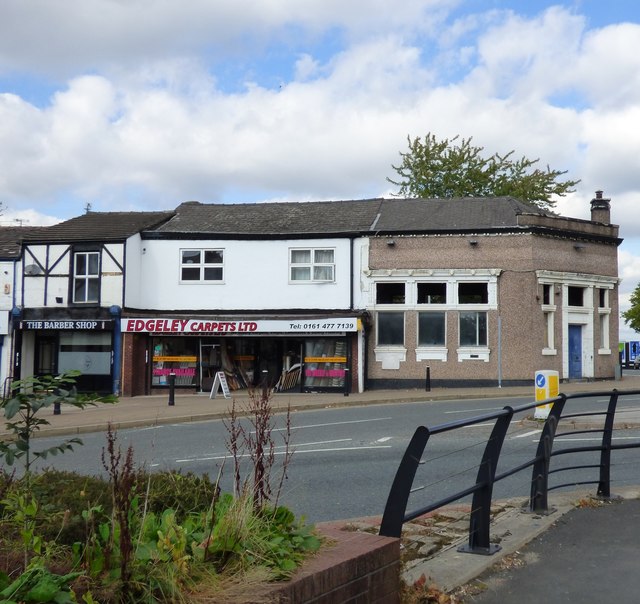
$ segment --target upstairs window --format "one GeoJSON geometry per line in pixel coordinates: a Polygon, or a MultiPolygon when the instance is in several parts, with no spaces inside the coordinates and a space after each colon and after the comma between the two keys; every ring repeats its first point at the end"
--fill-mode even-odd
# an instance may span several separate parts
{"type": "Polygon", "coordinates": [[[90,252],[75,252],[73,258],[73,296],[72,298],[74,303],[96,303],[99,301],[100,283],[100,253],[95,250],[90,252]]]}
{"type": "Polygon", "coordinates": [[[224,272],[223,258],[224,258],[223,250],[209,249],[190,249],[186,250],[181,250],[181,282],[219,282],[223,280],[224,272]]]}
{"type": "Polygon", "coordinates": [[[321,249],[310,248],[306,249],[290,249],[290,282],[333,282],[335,271],[335,255],[333,249],[321,249]]]}
{"type": "Polygon", "coordinates": [[[446,304],[446,283],[436,282],[428,282],[426,283],[418,283],[417,286],[418,304],[446,304]]]}
{"type": "Polygon", "coordinates": [[[395,282],[393,283],[376,283],[376,304],[405,304],[405,283],[399,283],[395,282]]]}
{"type": "Polygon", "coordinates": [[[584,306],[584,296],[585,288],[576,286],[568,286],[568,305],[571,306],[581,307],[584,306]]]}
{"type": "Polygon", "coordinates": [[[601,289],[598,289],[598,307],[602,309],[607,308],[608,308],[608,290],[603,288],[599,288],[601,289]]]}
{"type": "Polygon", "coordinates": [[[478,283],[460,282],[458,285],[458,304],[488,304],[488,283],[478,283]]]}

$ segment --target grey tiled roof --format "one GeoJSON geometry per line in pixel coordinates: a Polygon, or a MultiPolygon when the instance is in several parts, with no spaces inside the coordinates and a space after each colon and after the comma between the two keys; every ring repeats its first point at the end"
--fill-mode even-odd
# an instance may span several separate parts
{"type": "Polygon", "coordinates": [[[57,241],[62,242],[85,241],[122,241],[136,233],[146,229],[155,227],[173,216],[173,211],[163,212],[89,212],[82,215],[46,228],[28,237],[29,242],[46,242],[57,241]]]}
{"type": "Polygon", "coordinates": [[[29,227],[12,226],[8,227],[0,227],[0,258],[12,260],[20,257],[21,249],[21,243],[23,239],[31,236],[35,236],[39,233],[46,231],[46,227],[29,227]]]}
{"type": "Polygon", "coordinates": [[[267,203],[241,204],[202,204],[198,202],[185,202],[176,209],[176,214],[172,219],[155,230],[164,233],[202,233],[255,235],[332,233],[336,234],[366,231],[374,221],[382,201],[378,199],[369,200],[317,202],[267,203]]]}
{"type": "Polygon", "coordinates": [[[517,214],[527,213],[546,214],[547,213],[509,197],[493,198],[435,199],[379,199],[321,202],[232,204],[202,204],[198,202],[187,202],[180,205],[172,219],[152,230],[159,234],[204,234],[232,236],[300,234],[351,234],[385,232],[422,232],[517,227],[517,214]]]}
{"type": "Polygon", "coordinates": [[[481,230],[517,227],[517,216],[521,214],[532,214],[549,215],[549,213],[510,197],[496,197],[494,198],[432,199],[398,199],[384,200],[381,217],[377,224],[378,230],[403,232],[436,231],[446,232],[466,230],[481,230]]]}

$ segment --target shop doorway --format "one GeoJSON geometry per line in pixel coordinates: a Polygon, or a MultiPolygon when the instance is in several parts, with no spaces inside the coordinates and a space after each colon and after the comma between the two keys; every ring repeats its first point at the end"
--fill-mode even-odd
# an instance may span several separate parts
{"type": "Polygon", "coordinates": [[[199,380],[201,392],[210,392],[213,384],[216,373],[221,370],[220,351],[220,344],[204,340],[200,340],[200,371],[199,380]]]}
{"type": "Polygon", "coordinates": [[[63,331],[55,335],[51,335],[47,333],[37,333],[35,338],[34,375],[39,376],[50,375],[54,376],[72,371],[79,371],[80,375],[75,378],[74,384],[78,391],[83,393],[87,392],[105,394],[112,392],[113,381],[112,376],[112,332],[102,332],[63,331]]]}
{"type": "Polygon", "coordinates": [[[57,336],[37,335],[36,337],[34,374],[37,376],[50,375],[56,375],[58,372],[58,340],[57,336]]]}

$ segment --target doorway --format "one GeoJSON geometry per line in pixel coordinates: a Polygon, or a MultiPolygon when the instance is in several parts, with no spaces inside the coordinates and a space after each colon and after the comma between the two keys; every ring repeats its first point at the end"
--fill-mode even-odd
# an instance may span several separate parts
{"type": "Polygon", "coordinates": [[[34,374],[37,376],[48,375],[57,375],[58,359],[58,338],[55,336],[38,335],[36,337],[34,374]]]}
{"type": "Polygon", "coordinates": [[[568,340],[569,347],[569,379],[578,379],[583,377],[582,362],[582,325],[569,324],[569,342],[568,340]]]}

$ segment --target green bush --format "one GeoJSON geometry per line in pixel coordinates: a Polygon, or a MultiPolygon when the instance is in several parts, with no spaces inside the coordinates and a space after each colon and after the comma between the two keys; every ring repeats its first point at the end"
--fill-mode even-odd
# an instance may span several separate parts
{"type": "Polygon", "coordinates": [[[40,512],[38,520],[38,528],[45,540],[56,540],[59,544],[69,545],[85,538],[85,522],[82,516],[83,512],[91,507],[102,506],[106,513],[110,515],[111,503],[109,483],[101,477],[84,476],[71,472],[48,469],[40,474],[32,475],[31,480],[31,492],[38,502],[40,512]]]}
{"type": "Polygon", "coordinates": [[[207,476],[171,472],[151,473],[138,472],[126,488],[131,503],[126,520],[131,531],[132,558],[127,562],[128,578],[123,573],[122,519],[113,508],[113,488],[107,479],[49,469],[21,480],[0,471],[0,604],[18,595],[21,602],[46,601],[34,599],[53,592],[55,602],[86,601],[107,604],[124,601],[147,602],[189,602],[189,595],[223,576],[243,577],[258,570],[263,581],[285,578],[310,554],[321,546],[313,531],[284,507],[255,507],[252,492],[248,490],[238,498],[216,492],[216,487],[207,476]]]}
{"type": "MultiPolygon", "coordinates": [[[[72,472],[47,469],[41,473],[32,476],[31,492],[38,502],[41,515],[38,527],[45,540],[55,539],[60,543],[69,545],[85,538],[85,521],[81,514],[90,508],[101,506],[103,513],[107,518],[111,515],[112,505],[109,482],[105,478],[94,476],[84,476],[72,472]]],[[[188,514],[208,511],[214,496],[215,486],[206,475],[198,476],[192,473],[169,472],[149,473],[139,472],[136,477],[135,491],[141,498],[146,500],[146,510],[161,515],[165,509],[173,509],[177,522],[182,522],[188,514]]],[[[0,494],[11,485],[10,475],[3,471],[0,475],[0,494]]],[[[0,516],[4,508],[0,501],[0,516]]]]}
{"type": "Polygon", "coordinates": [[[137,493],[145,496],[147,510],[159,515],[168,509],[173,509],[177,522],[182,522],[187,514],[193,513],[206,512],[210,507],[215,495],[215,486],[207,475],[198,476],[192,473],[168,472],[161,472],[151,474],[139,473],[137,481],[137,493]],[[148,496],[145,494],[149,485],[148,496]]]}

